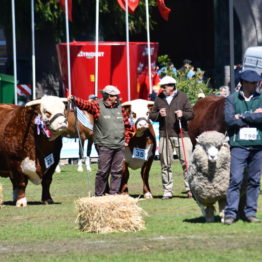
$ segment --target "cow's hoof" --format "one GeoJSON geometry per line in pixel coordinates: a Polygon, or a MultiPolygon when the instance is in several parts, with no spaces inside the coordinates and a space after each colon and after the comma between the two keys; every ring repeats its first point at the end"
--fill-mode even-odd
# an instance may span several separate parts
{"type": "Polygon", "coordinates": [[[55,170],[55,173],[61,173],[61,169],[59,165],[58,164],[55,170]]]}
{"type": "Polygon", "coordinates": [[[54,204],[54,201],[52,199],[48,199],[46,200],[42,200],[42,204],[47,205],[54,204]]]}
{"type": "Polygon", "coordinates": [[[79,166],[77,169],[78,172],[83,172],[83,170],[82,166],[79,166]]]}
{"type": "Polygon", "coordinates": [[[152,199],[153,197],[151,193],[152,192],[148,192],[144,194],[144,198],[147,199],[152,199]]]}
{"type": "Polygon", "coordinates": [[[25,196],[24,198],[22,198],[16,201],[16,207],[23,207],[27,206],[27,200],[25,196]]]}
{"type": "Polygon", "coordinates": [[[87,172],[91,172],[92,171],[91,167],[86,166],[86,168],[87,172]]]}

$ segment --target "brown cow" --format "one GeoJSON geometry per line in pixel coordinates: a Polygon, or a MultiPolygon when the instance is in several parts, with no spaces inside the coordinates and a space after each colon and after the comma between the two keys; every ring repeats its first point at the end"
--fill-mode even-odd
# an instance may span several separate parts
{"type": "Polygon", "coordinates": [[[153,127],[148,118],[149,107],[155,103],[150,101],[139,99],[131,101],[122,104],[126,109],[130,116],[130,120],[135,126],[136,130],[128,145],[125,150],[125,162],[123,167],[121,188],[120,193],[128,193],[128,184],[129,174],[128,167],[135,170],[141,168],[141,175],[143,182],[143,192],[145,198],[152,198],[151,191],[149,185],[149,174],[153,160],[155,155],[156,145],[156,141],[154,132],[153,127]]]}
{"type": "Polygon", "coordinates": [[[226,125],[224,119],[224,107],[225,97],[212,96],[208,96],[199,100],[194,106],[193,109],[195,115],[194,119],[189,122],[188,126],[189,132],[188,132],[193,145],[194,147],[196,144],[196,137],[200,135],[203,131],[217,131],[222,133],[226,133],[226,125]]]}
{"type": "Polygon", "coordinates": [[[28,179],[35,184],[42,184],[42,203],[53,203],[49,190],[52,179],[52,175],[59,160],[60,152],[62,145],[60,134],[67,126],[64,103],[66,100],[58,97],[46,96],[40,99],[28,103],[27,107],[5,104],[0,104],[0,116],[1,120],[0,125],[0,176],[6,177],[10,177],[13,187],[13,198],[16,202],[16,206],[26,206],[27,202],[25,194],[25,190],[28,182],[28,179]]]}

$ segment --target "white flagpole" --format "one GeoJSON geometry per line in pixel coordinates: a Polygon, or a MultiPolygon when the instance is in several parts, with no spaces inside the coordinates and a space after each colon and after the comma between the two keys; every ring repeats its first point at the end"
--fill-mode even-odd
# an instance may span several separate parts
{"type": "Polygon", "coordinates": [[[66,0],[65,3],[65,15],[66,31],[66,36],[67,58],[67,64],[68,80],[68,85],[69,97],[71,94],[71,74],[70,53],[70,45],[69,32],[69,28],[68,11],[68,0],[66,0]]]}
{"type": "Polygon", "coordinates": [[[96,32],[95,49],[95,94],[97,97],[98,93],[98,68],[98,52],[99,36],[99,0],[96,0],[96,32]]]}
{"type": "Polygon", "coordinates": [[[148,57],[148,69],[149,79],[150,93],[152,93],[152,78],[151,61],[151,55],[150,40],[150,36],[149,19],[149,7],[148,0],[146,0],[146,16],[147,32],[147,41],[148,57]]]}
{"type": "Polygon", "coordinates": [[[12,31],[13,49],[13,64],[14,82],[14,101],[16,105],[17,103],[17,67],[16,50],[16,31],[15,20],[16,22],[15,15],[15,4],[14,0],[12,0],[12,31]]]}
{"type": "Polygon", "coordinates": [[[32,41],[32,99],[34,100],[36,97],[36,73],[35,56],[35,26],[34,9],[34,0],[31,0],[31,23],[32,41]]]}
{"type": "Polygon", "coordinates": [[[130,77],[130,53],[129,36],[129,21],[128,4],[128,0],[125,1],[125,5],[126,11],[125,10],[126,26],[126,50],[127,68],[127,78],[128,96],[128,101],[132,100],[131,99],[131,94],[130,77]]]}

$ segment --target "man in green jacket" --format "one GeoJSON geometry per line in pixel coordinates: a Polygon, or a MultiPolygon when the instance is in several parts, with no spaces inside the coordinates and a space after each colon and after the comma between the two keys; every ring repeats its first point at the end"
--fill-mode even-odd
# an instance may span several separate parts
{"type": "Polygon", "coordinates": [[[120,91],[114,86],[108,85],[101,91],[103,98],[96,101],[86,100],[76,97],[70,97],[69,100],[75,100],[76,104],[80,109],[85,110],[94,116],[94,142],[98,155],[98,170],[96,175],[95,192],[95,196],[101,196],[106,193],[113,194],[119,193],[122,175],[122,168],[124,160],[124,153],[125,147],[128,143],[132,135],[132,128],[129,123],[128,116],[123,110],[119,99],[120,91]],[[111,172],[109,192],[108,191],[108,179],[111,172]]]}
{"type": "MultiPolygon", "coordinates": [[[[191,156],[192,148],[192,144],[188,135],[187,121],[193,119],[194,116],[192,107],[186,95],[182,92],[176,89],[176,80],[169,76],[165,76],[160,80],[160,85],[163,90],[156,99],[149,117],[152,121],[158,121],[160,134],[159,150],[161,166],[163,190],[163,200],[171,199],[173,194],[173,177],[171,165],[173,158],[173,153],[175,149],[184,171],[184,177],[186,173],[188,165],[188,162],[191,156]],[[181,124],[184,138],[183,138],[185,153],[182,146],[182,139],[179,125],[179,121],[181,124]]],[[[186,180],[185,178],[185,186],[189,197],[192,196],[186,180]]]]}
{"type": "Polygon", "coordinates": [[[243,181],[245,168],[248,174],[247,181],[246,203],[244,209],[245,221],[259,223],[260,219],[256,218],[257,204],[260,191],[260,179],[262,168],[262,95],[256,91],[259,83],[262,79],[255,71],[247,70],[240,74],[240,80],[241,86],[240,90],[227,97],[225,103],[225,119],[228,129],[228,133],[230,140],[231,154],[230,177],[229,187],[227,193],[227,203],[225,209],[225,216],[224,223],[229,225],[237,221],[238,209],[240,197],[240,189],[243,181]]]}

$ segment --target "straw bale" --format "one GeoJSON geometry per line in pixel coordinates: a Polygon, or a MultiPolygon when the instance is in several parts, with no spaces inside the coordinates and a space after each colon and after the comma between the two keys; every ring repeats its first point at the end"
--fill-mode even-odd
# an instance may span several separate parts
{"type": "Polygon", "coordinates": [[[137,203],[139,200],[126,195],[106,195],[108,196],[94,197],[88,197],[82,198],[76,201],[76,205],[78,212],[77,221],[79,225],[79,229],[84,232],[105,233],[118,232],[122,232],[139,231],[145,228],[145,224],[143,218],[147,214],[142,208],[137,205],[137,203]]]}
{"type": "Polygon", "coordinates": [[[3,188],[1,183],[0,186],[0,209],[3,203],[3,188]]]}

